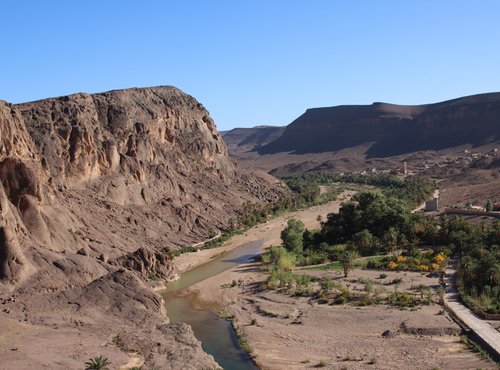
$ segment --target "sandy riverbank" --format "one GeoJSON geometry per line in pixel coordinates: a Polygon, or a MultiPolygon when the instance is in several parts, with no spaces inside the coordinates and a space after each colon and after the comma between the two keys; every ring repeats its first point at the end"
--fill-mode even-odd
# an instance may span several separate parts
{"type": "MultiPolygon", "coordinates": [[[[294,297],[274,291],[260,291],[257,287],[267,276],[255,262],[238,266],[190,287],[188,292],[197,294],[197,300],[226,311],[234,315],[236,324],[244,334],[245,339],[253,350],[258,365],[263,369],[302,369],[323,366],[327,368],[372,369],[457,369],[488,368],[493,366],[465,348],[459,337],[460,329],[442,310],[441,306],[433,304],[414,310],[402,310],[383,305],[374,305],[366,307],[319,305],[303,297],[294,297]],[[226,286],[233,280],[238,281],[238,285],[231,288],[226,286]]],[[[243,235],[239,235],[220,248],[180,256],[177,263],[180,272],[210,260],[213,256],[247,242],[267,238],[264,247],[281,243],[279,235],[286,223],[286,218],[294,217],[299,218],[310,228],[318,227],[317,215],[321,215],[325,219],[327,213],[338,210],[340,201],[276,219],[252,229],[243,235]]],[[[403,283],[397,286],[400,290],[410,289],[412,285],[424,284],[429,286],[438,285],[437,278],[430,278],[417,273],[404,273],[389,272],[386,280],[403,277],[403,283]]],[[[364,278],[375,279],[381,273],[372,271],[354,270],[348,280],[354,281],[364,278]]],[[[334,279],[341,279],[339,272],[335,271],[313,272],[313,274],[329,275],[334,279]]]]}
{"type": "MultiPolygon", "coordinates": [[[[403,310],[383,305],[356,307],[348,305],[319,305],[304,297],[294,297],[274,291],[260,291],[256,288],[266,277],[266,273],[259,270],[257,264],[248,264],[226,272],[195,285],[190,290],[197,292],[199,300],[218,301],[223,308],[235,317],[237,326],[244,332],[261,369],[296,369],[313,368],[326,363],[330,368],[369,369],[461,369],[494,368],[492,364],[483,361],[475,354],[467,350],[460,340],[460,329],[437,304],[421,307],[414,311],[409,309],[403,310]],[[221,288],[222,285],[232,280],[241,281],[240,286],[221,288]]],[[[413,284],[436,284],[437,280],[408,273],[403,279],[404,283],[398,287],[401,291],[407,289],[413,284]]],[[[375,278],[372,271],[354,270],[348,280],[355,280],[368,277],[375,278]]],[[[390,271],[386,280],[391,280],[402,275],[390,271]]],[[[338,279],[337,272],[315,272],[324,275],[329,274],[338,279]]]]}

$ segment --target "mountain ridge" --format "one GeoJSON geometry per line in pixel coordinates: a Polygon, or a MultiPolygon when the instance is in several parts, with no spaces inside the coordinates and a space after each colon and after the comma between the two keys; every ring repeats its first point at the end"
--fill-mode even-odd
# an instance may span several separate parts
{"type": "Polygon", "coordinates": [[[500,93],[494,92],[463,97],[437,103],[418,105],[400,105],[377,102],[367,105],[345,105],[330,107],[311,108],[288,125],[281,136],[272,141],[261,146],[256,151],[260,154],[272,154],[282,152],[291,152],[298,154],[334,151],[362,144],[372,143],[366,154],[368,158],[392,156],[422,150],[437,150],[464,144],[481,145],[500,138],[495,119],[500,116],[500,93]],[[480,121],[481,127],[470,127],[474,121],[480,121]],[[459,130],[450,137],[450,129],[459,130]],[[478,129],[486,132],[479,133],[473,131],[478,129]],[[449,126],[453,122],[456,126],[449,126]]]}

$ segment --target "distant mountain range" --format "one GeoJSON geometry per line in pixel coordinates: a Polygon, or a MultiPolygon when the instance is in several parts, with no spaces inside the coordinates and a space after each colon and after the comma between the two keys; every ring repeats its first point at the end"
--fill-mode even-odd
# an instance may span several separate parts
{"type": "Polygon", "coordinates": [[[270,143],[282,135],[285,130],[285,127],[266,126],[258,126],[250,128],[236,128],[229,131],[219,131],[223,137],[229,152],[234,153],[238,152],[238,153],[256,150],[262,146],[270,143]]]}
{"type": "Polygon", "coordinates": [[[409,106],[384,103],[374,103],[370,105],[349,105],[309,109],[285,128],[265,126],[246,129],[239,128],[223,133],[223,138],[232,154],[251,151],[261,155],[287,152],[295,154],[334,152],[344,149],[361,145],[365,146],[364,158],[382,158],[428,150],[441,150],[467,144],[474,146],[480,146],[500,140],[500,93],[489,93],[465,97],[434,104],[409,106]]]}

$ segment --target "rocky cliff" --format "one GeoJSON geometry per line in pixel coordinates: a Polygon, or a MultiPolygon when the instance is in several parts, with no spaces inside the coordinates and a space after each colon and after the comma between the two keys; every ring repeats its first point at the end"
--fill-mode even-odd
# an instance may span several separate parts
{"type": "Polygon", "coordinates": [[[427,150],[439,150],[466,144],[477,146],[500,140],[500,92],[466,97],[434,104],[415,106],[407,106],[379,103],[364,106],[358,105],[309,109],[289,125],[280,137],[256,150],[261,154],[272,154],[282,152],[292,152],[296,154],[331,152],[368,143],[367,157],[386,157],[427,150]]]}
{"type": "MultiPolygon", "coordinates": [[[[137,346],[148,364],[158,363],[164,368],[214,366],[213,360],[204,354],[189,329],[181,325],[168,325],[160,297],[144,284],[150,278],[166,280],[174,272],[165,252],[178,246],[210,238],[236,218],[241,204],[246,201],[258,202],[275,200],[279,192],[264,180],[241,172],[227,155],[227,150],[207,110],[192,97],[173,87],[158,87],[113,91],[101,94],[80,94],[17,105],[0,101],[0,289],[1,316],[31,325],[77,327],[79,333],[94,333],[99,341],[106,341],[111,333],[120,333],[137,346]]],[[[81,366],[84,353],[59,365],[66,368],[81,366]]],[[[41,360],[33,364],[45,365],[41,360]]]]}

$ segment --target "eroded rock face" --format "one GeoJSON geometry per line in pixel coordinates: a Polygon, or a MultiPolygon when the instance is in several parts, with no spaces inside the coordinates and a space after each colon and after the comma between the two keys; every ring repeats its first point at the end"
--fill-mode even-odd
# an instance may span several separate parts
{"type": "Polygon", "coordinates": [[[126,268],[129,270],[138,272],[145,277],[152,276],[161,279],[166,279],[172,275],[172,268],[168,257],[163,253],[155,252],[147,248],[141,247],[135,251],[121,257],[116,260],[116,264],[126,268]]]}
{"type": "MultiPolygon", "coordinates": [[[[29,323],[82,322],[100,329],[96,322],[119,322],[123,331],[156,338],[162,347],[165,336],[158,328],[167,320],[161,300],[147,285],[149,275],[166,280],[173,274],[171,262],[164,254],[164,250],[209,238],[234,220],[242,203],[275,200],[279,191],[264,178],[241,173],[233,164],[209,114],[195,99],[172,87],[112,91],[96,95],[80,94],[17,105],[0,102],[0,297],[7,306],[3,313],[29,323]]],[[[192,353],[185,364],[187,368],[215,364],[201,349],[194,338],[195,344],[178,353],[192,353]]],[[[170,338],[167,350],[147,352],[152,365],[164,352],[177,353],[170,338]]],[[[191,336],[190,332],[183,330],[182,336],[191,336]]],[[[182,358],[176,358],[176,364],[182,363],[182,358]]],[[[110,332],[103,329],[103,335],[108,336],[110,332]]]]}
{"type": "Polygon", "coordinates": [[[84,316],[89,317],[95,316],[95,320],[101,321],[102,312],[106,312],[108,316],[111,316],[118,320],[125,318],[144,328],[146,327],[153,328],[159,323],[166,323],[166,313],[163,304],[163,299],[156,293],[147,290],[144,284],[136,274],[124,269],[120,269],[109,273],[93,281],[82,289],[72,289],[62,293],[57,297],[61,300],[61,305],[67,304],[71,305],[73,310],[84,313],[84,316]]]}
{"type": "Polygon", "coordinates": [[[20,248],[17,238],[12,230],[7,225],[0,228],[0,279],[10,281],[21,278],[27,266],[27,262],[20,248]]]}
{"type": "MultiPolygon", "coordinates": [[[[244,201],[272,200],[277,194],[262,178],[248,176],[235,168],[208,112],[193,98],[172,87],[120,90],[95,95],[79,94],[18,105],[0,104],[1,121],[0,175],[5,212],[11,212],[11,230],[25,230],[25,236],[42,256],[49,252],[76,253],[83,248],[89,257],[100,258],[101,262],[115,261],[122,256],[128,256],[142,246],[142,269],[151,269],[166,277],[170,268],[151,265],[150,257],[159,250],[207,238],[226,226],[244,201]]],[[[43,286],[43,280],[39,275],[37,283],[43,286]]],[[[36,269],[41,266],[30,261],[36,269]]],[[[6,215],[0,221],[6,223],[6,215]]]]}
{"type": "Polygon", "coordinates": [[[27,240],[27,231],[21,217],[32,210],[32,203],[41,201],[41,194],[37,176],[34,170],[38,158],[33,143],[20,114],[15,107],[7,103],[0,101],[0,281],[14,284],[25,278],[29,274],[30,264],[26,258],[20,244],[27,240]]]}
{"type": "Polygon", "coordinates": [[[66,97],[19,105],[19,109],[47,167],[50,174],[60,182],[67,180],[74,182],[91,179],[117,172],[129,175],[137,181],[148,184],[148,172],[154,171],[158,174],[158,166],[162,166],[159,175],[167,175],[175,170],[168,170],[165,159],[169,159],[170,165],[182,166],[185,172],[195,168],[213,171],[232,171],[233,167],[228,158],[226,149],[207,111],[193,98],[172,87],[159,87],[159,88],[123,90],[94,95],[78,94],[66,97]]]}

